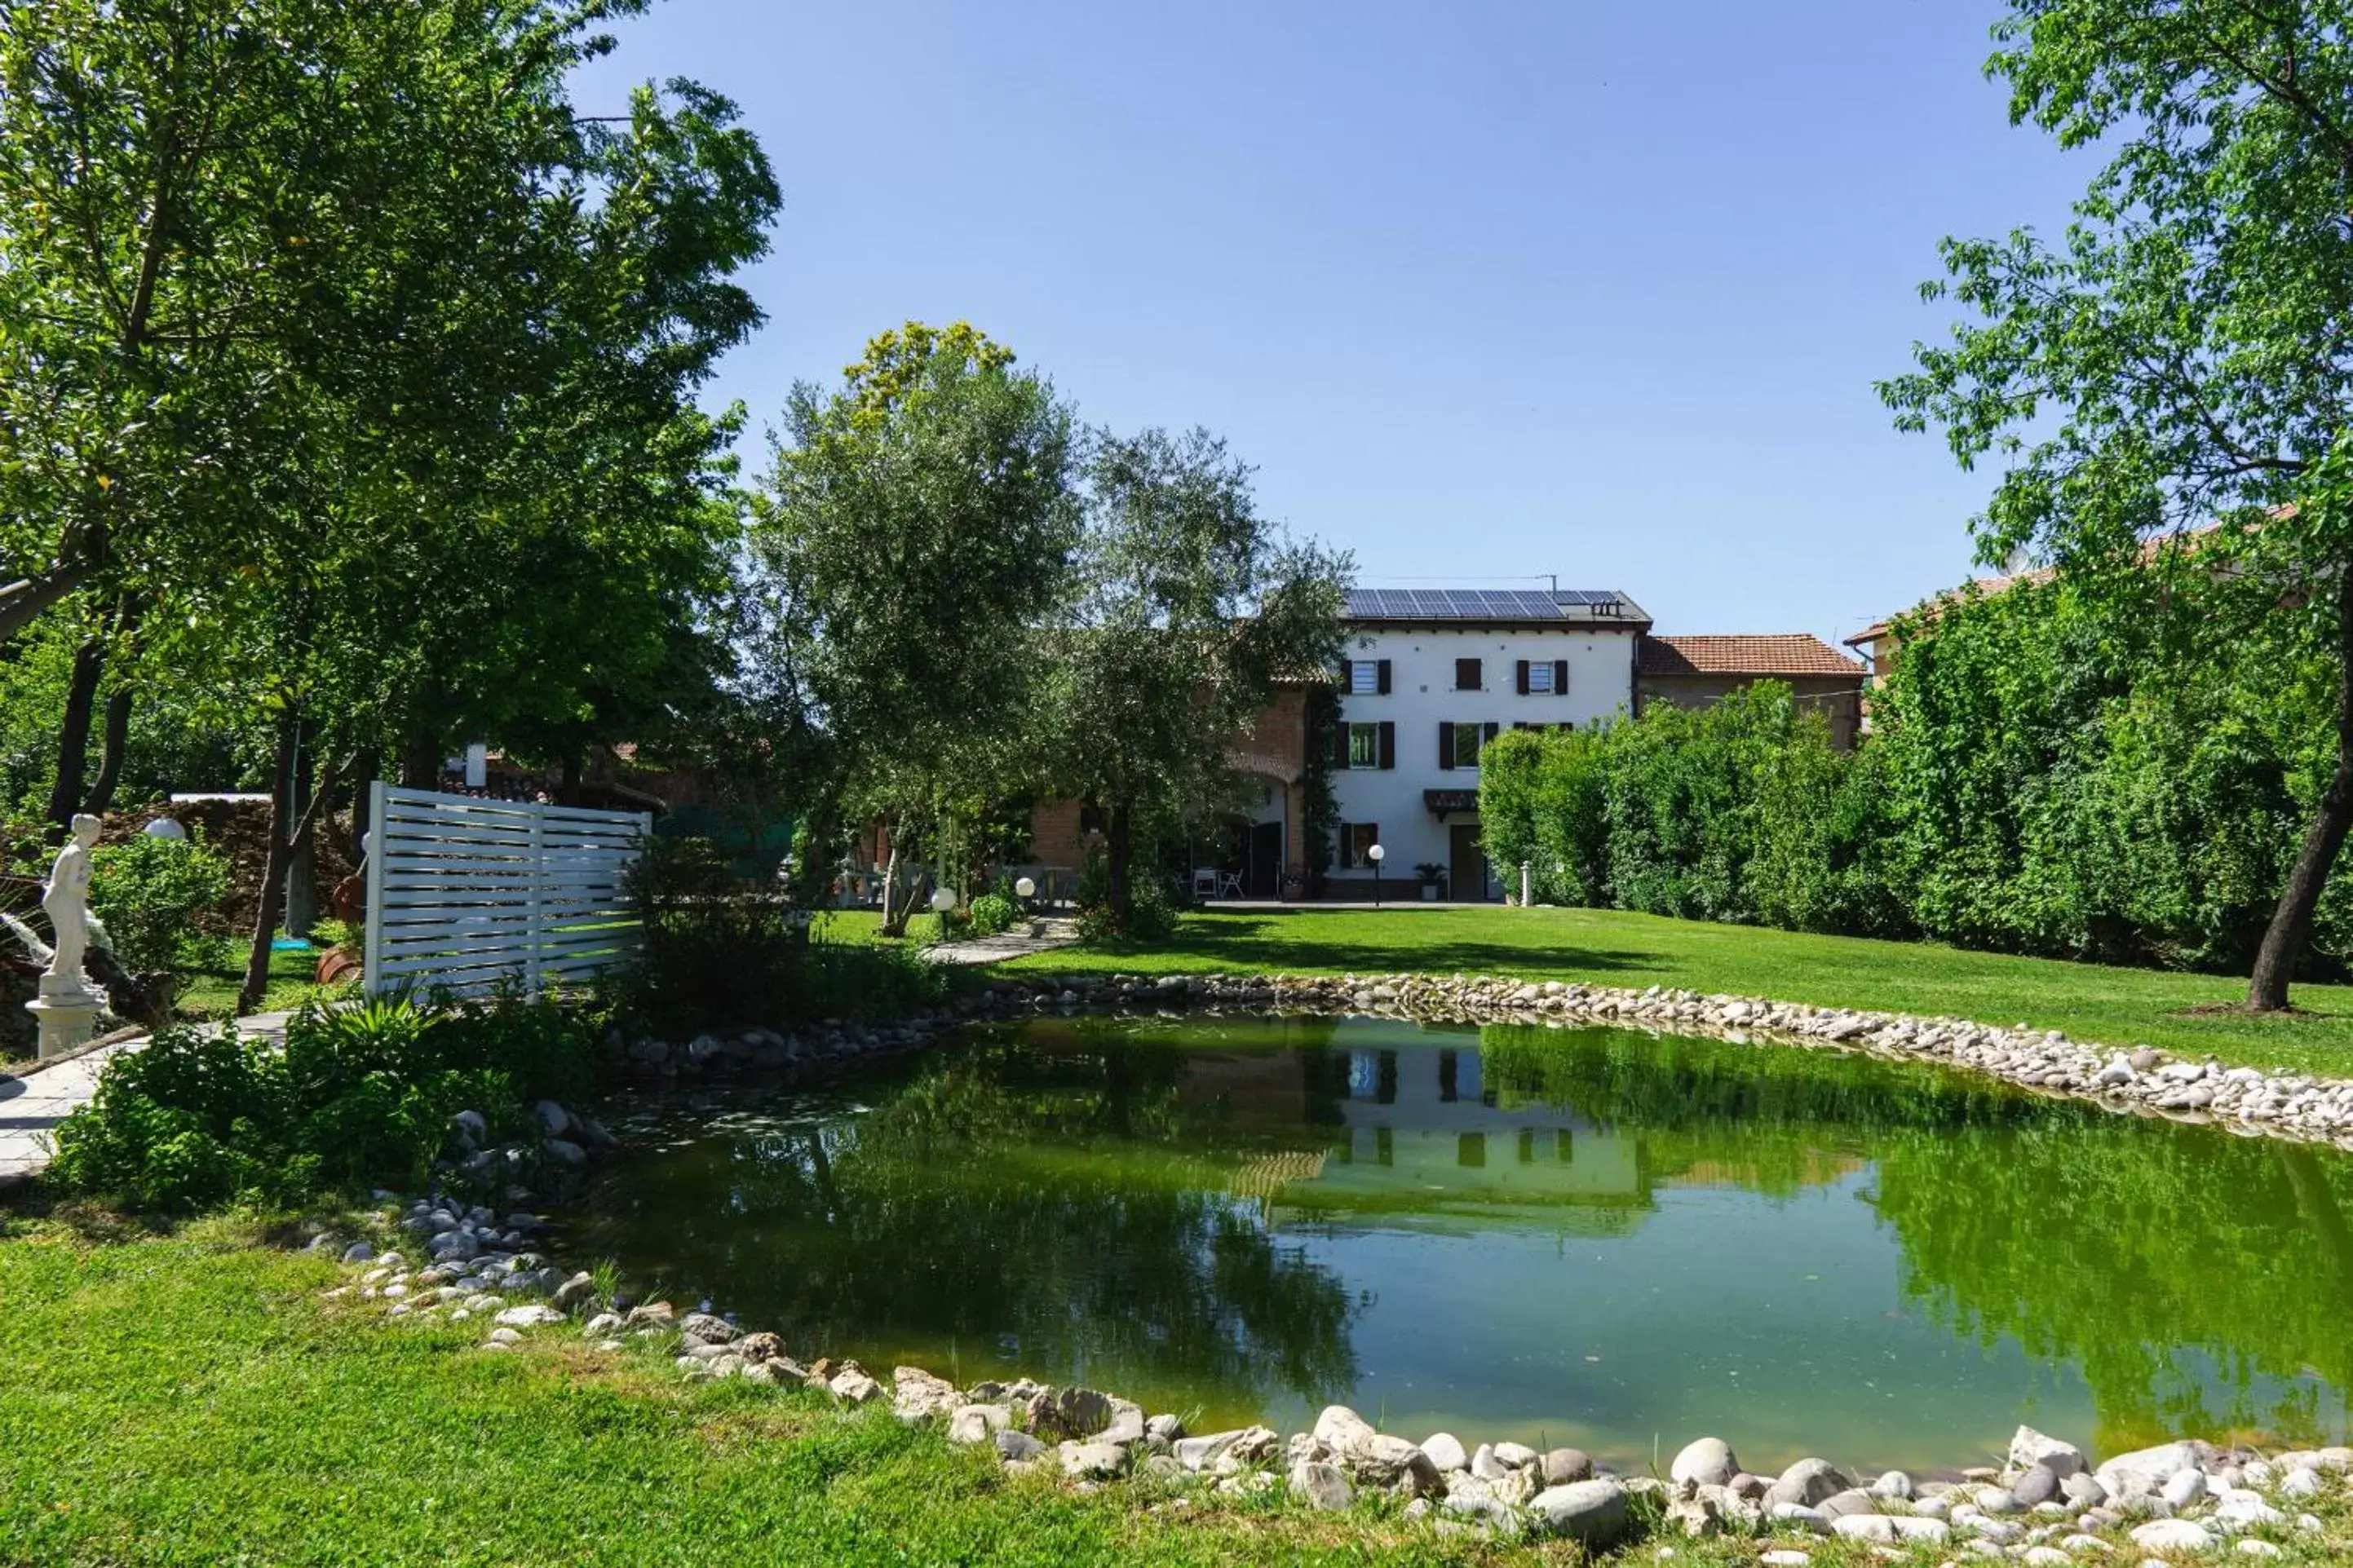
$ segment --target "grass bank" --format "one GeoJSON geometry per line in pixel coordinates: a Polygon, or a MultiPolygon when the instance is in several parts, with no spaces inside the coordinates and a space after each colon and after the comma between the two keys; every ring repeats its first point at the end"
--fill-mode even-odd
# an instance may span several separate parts
{"type": "Polygon", "coordinates": [[[563,1329],[506,1354],[481,1351],[480,1328],[387,1325],[316,1305],[311,1295],[337,1276],[327,1260],[254,1245],[248,1227],[216,1219],[167,1237],[92,1241],[54,1224],[18,1223],[0,1244],[0,1363],[9,1368],[0,1425],[0,1561],[47,1563],[1480,1563],[1496,1555],[1398,1521],[1322,1520],[1267,1504],[1240,1504],[1174,1529],[1122,1489],[1090,1497],[1045,1481],[1009,1481],[988,1457],[901,1425],[883,1406],[839,1413],[828,1396],[736,1384],[689,1385],[652,1355],[596,1355],[563,1329]]]}
{"type": "Polygon", "coordinates": [[[1608,910],[1414,906],[1393,910],[1203,911],[1187,916],[1169,942],[1126,950],[1067,949],[1008,963],[1014,972],[1265,973],[1478,973],[1641,987],[1658,985],[1819,1005],[1966,1017],[1987,1023],[2058,1029],[2082,1040],[2138,1045],[2276,1069],[2353,1076],[2353,986],[2297,986],[2298,1016],[2269,1017],[2192,1009],[2238,1002],[2245,982],[2226,977],[2109,967],[1970,952],[1930,944],[1811,935],[1608,910]]]}

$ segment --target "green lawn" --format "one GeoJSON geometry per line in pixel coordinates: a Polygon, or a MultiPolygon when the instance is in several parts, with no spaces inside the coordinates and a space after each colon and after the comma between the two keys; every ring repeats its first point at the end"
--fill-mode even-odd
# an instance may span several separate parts
{"type": "Polygon", "coordinates": [[[1792,1002],[1964,1016],[1985,1022],[2055,1028],[2088,1041],[2139,1044],[2269,1068],[2353,1075],[2353,986],[2297,986],[2294,999],[2305,1014],[2285,1018],[2189,1013],[2189,1008],[2242,998],[2243,980],[1972,952],[1937,945],[1827,937],[1603,910],[1467,906],[1369,911],[1200,912],[1186,917],[1171,942],[1133,951],[1069,949],[1013,962],[1007,969],[1050,972],[1235,973],[1479,973],[1755,995],[1792,1002]]]}
{"type": "MultiPolygon", "coordinates": [[[[244,947],[238,943],[233,955],[225,950],[216,961],[187,972],[176,1005],[179,1011],[191,1016],[224,1019],[231,1014],[244,975],[244,947]]],[[[269,983],[259,1012],[291,1011],[314,995],[327,994],[312,983],[321,952],[272,952],[269,983]]]]}
{"type": "Polygon", "coordinates": [[[1373,1513],[1342,1521],[1248,1502],[1176,1526],[1145,1510],[1154,1495],[1119,1487],[1090,1497],[1045,1481],[1009,1480],[988,1457],[901,1425],[883,1405],[839,1414],[827,1396],[740,1384],[686,1385],[653,1353],[598,1357],[561,1329],[511,1354],[478,1350],[483,1325],[410,1328],[335,1312],[309,1297],[337,1274],[327,1260],[261,1247],[235,1222],[208,1221],[178,1237],[87,1241],[54,1223],[19,1222],[0,1244],[0,1562],[69,1563],[359,1563],[612,1564],[942,1563],[1166,1563],[1482,1562],[1489,1552],[1373,1513]]]}

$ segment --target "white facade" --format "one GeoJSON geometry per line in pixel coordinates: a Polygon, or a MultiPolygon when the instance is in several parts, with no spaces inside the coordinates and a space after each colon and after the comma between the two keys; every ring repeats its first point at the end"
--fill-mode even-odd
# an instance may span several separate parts
{"type": "Polygon", "coordinates": [[[1486,735],[1523,726],[1582,726],[1631,710],[1637,646],[1648,620],[1623,598],[1605,612],[1583,606],[1555,621],[1492,624],[1357,620],[1352,625],[1340,705],[1341,734],[1355,741],[1352,765],[1335,769],[1332,784],[1341,823],[1328,890],[1349,900],[1372,896],[1374,873],[1362,860],[1363,845],[1376,838],[1385,851],[1379,876],[1384,898],[1419,900],[1419,864],[1446,867],[1439,898],[1498,900],[1505,894],[1502,867],[1479,874],[1484,859],[1476,847],[1477,748],[1486,735]],[[1477,687],[1458,688],[1458,661],[1479,661],[1477,687]],[[1475,742],[1440,726],[1475,726],[1482,740],[1475,742]],[[1388,726],[1386,752],[1378,731],[1349,731],[1352,725],[1388,726]],[[1388,663],[1388,690],[1377,689],[1380,661],[1388,663]],[[1430,791],[1456,797],[1432,803],[1430,791]],[[1520,689],[1524,660],[1529,691],[1520,689]],[[1563,673],[1567,689],[1550,689],[1563,673]]]}

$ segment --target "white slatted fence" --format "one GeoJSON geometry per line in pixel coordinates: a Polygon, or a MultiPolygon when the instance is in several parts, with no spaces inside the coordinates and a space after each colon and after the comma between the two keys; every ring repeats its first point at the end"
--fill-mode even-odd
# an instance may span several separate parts
{"type": "Polygon", "coordinates": [[[498,801],[392,787],[377,781],[371,792],[372,848],[367,859],[367,912],[364,959],[365,989],[376,995],[407,984],[425,994],[439,988],[459,994],[478,994],[511,976],[533,996],[548,983],[586,979],[636,954],[641,931],[625,896],[624,879],[651,834],[651,815],[498,801]]]}

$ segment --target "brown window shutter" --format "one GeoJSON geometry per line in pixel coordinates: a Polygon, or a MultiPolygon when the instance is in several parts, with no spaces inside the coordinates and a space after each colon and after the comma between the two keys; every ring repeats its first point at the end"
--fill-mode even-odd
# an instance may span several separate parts
{"type": "Polygon", "coordinates": [[[1530,691],[1530,661],[1523,659],[1515,662],[1515,674],[1516,694],[1521,695],[1528,695],[1530,691]]]}
{"type": "Polygon", "coordinates": [[[1463,691],[1477,690],[1482,689],[1482,661],[1478,658],[1457,658],[1455,689],[1463,691]]]}
{"type": "Polygon", "coordinates": [[[1385,658],[1377,661],[1377,693],[1383,695],[1392,694],[1392,661],[1385,658]]]}
{"type": "Polygon", "coordinates": [[[1483,739],[1488,742],[1493,740],[1500,733],[1500,723],[1496,721],[1486,721],[1483,726],[1483,739]]]}
{"type": "Polygon", "coordinates": [[[1567,694],[1568,688],[1568,661],[1565,658],[1554,660],[1553,693],[1556,697],[1567,694]]]}
{"type": "Polygon", "coordinates": [[[1384,721],[1380,722],[1378,735],[1378,765],[1380,769],[1393,771],[1396,766],[1396,726],[1394,721],[1384,721]]]}
{"type": "Polygon", "coordinates": [[[1453,750],[1453,727],[1451,722],[1441,721],[1438,728],[1438,766],[1442,770],[1452,770],[1455,766],[1453,750]]]}
{"type": "Polygon", "coordinates": [[[1351,763],[1350,725],[1344,719],[1335,723],[1335,747],[1334,760],[1335,766],[1345,771],[1351,763]]]}
{"type": "Polygon", "coordinates": [[[1347,863],[1349,838],[1351,825],[1344,820],[1337,824],[1332,863],[1345,868],[1347,863]]]}

